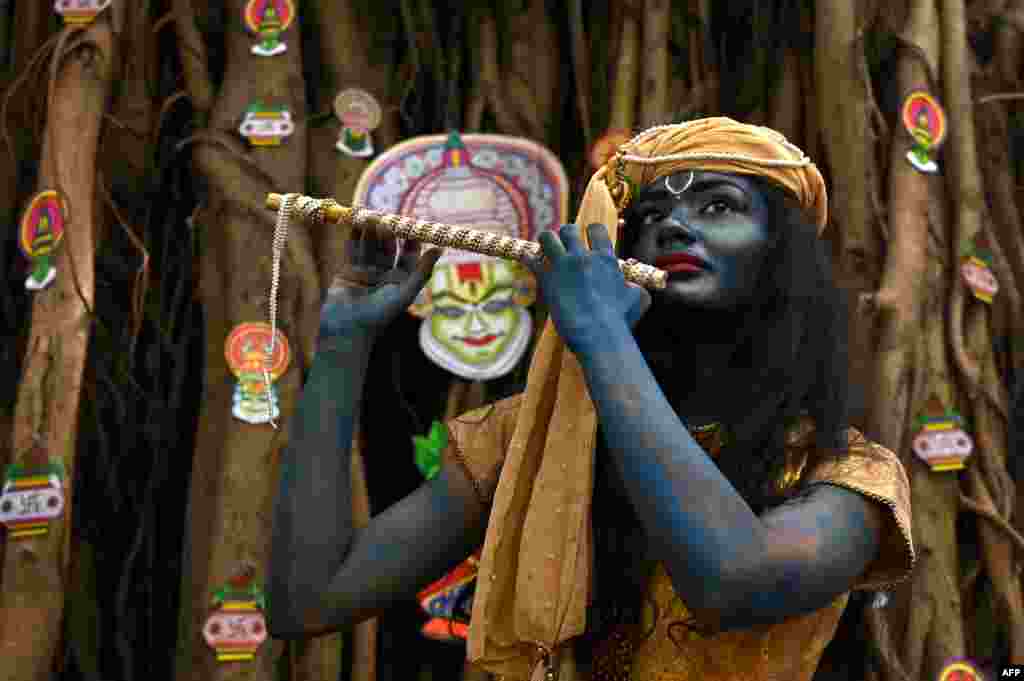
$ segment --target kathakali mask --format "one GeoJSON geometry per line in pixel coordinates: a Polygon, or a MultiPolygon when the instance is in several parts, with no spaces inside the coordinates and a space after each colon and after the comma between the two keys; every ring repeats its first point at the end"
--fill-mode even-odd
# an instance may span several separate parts
{"type": "MultiPolygon", "coordinates": [[[[354,204],[448,224],[464,225],[533,241],[541,229],[556,229],[564,222],[567,206],[567,181],[560,163],[547,149],[527,140],[495,135],[437,135],[414,138],[392,148],[377,158],[365,171],[356,190],[354,204]]],[[[425,354],[438,365],[467,380],[488,380],[509,373],[524,356],[532,336],[533,320],[527,308],[536,298],[534,277],[519,263],[449,248],[435,266],[431,279],[409,311],[424,320],[420,329],[420,344],[425,354]]]]}

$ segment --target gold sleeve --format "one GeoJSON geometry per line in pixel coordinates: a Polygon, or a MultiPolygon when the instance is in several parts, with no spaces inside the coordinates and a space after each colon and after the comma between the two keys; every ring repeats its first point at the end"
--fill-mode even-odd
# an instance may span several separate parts
{"type": "Polygon", "coordinates": [[[472,481],[482,505],[489,506],[495,492],[506,453],[513,434],[521,401],[521,394],[471,411],[449,420],[446,424],[448,431],[448,444],[442,455],[442,465],[457,468],[472,481]]]}
{"type": "Polygon", "coordinates": [[[845,488],[863,495],[884,505],[887,510],[878,555],[854,585],[853,589],[870,590],[881,590],[910,576],[916,559],[911,530],[911,511],[909,482],[903,465],[894,453],[882,446],[871,442],[854,429],[850,429],[849,442],[849,454],[840,461],[822,463],[807,475],[806,484],[830,484],[845,488]]]}

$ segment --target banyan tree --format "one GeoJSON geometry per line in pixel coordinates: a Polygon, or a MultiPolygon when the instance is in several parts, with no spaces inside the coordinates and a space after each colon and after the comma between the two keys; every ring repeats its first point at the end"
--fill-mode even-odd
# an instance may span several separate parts
{"type": "MultiPolygon", "coordinates": [[[[268,192],[296,192],[350,202],[376,157],[416,137],[439,136],[437,159],[476,136],[501,135],[544,148],[564,174],[565,206],[552,203],[552,220],[570,215],[595,162],[616,139],[653,124],[716,114],[774,127],[807,152],[827,176],[832,210],[825,236],[851,307],[851,375],[857,398],[850,422],[900,455],[910,475],[919,563],[911,580],[888,593],[853,600],[815,678],[902,681],[936,678],[949,659],[967,657],[985,671],[1024,661],[1024,608],[1019,561],[1024,529],[1019,510],[1020,366],[1024,361],[1024,233],[1022,229],[1024,1],[1018,0],[679,0],[583,0],[461,3],[436,0],[155,0],[0,1],[0,212],[8,229],[1,243],[0,463],[5,467],[0,512],[0,678],[18,681],[48,678],[121,679],[332,679],[482,678],[464,664],[464,647],[423,636],[426,616],[414,601],[349,632],[289,645],[267,638],[260,617],[272,498],[291,416],[312,359],[320,302],[346,253],[347,230],[294,221],[275,258],[275,214],[263,205],[268,192]],[[263,374],[266,344],[276,353],[271,373],[263,374]]],[[[411,314],[390,329],[373,353],[354,469],[358,517],[364,520],[414,489],[430,471],[431,423],[522,388],[529,352],[497,379],[465,376],[425,355],[411,314]]],[[[521,301],[535,330],[544,315],[523,286],[521,301]]],[[[500,223],[517,213],[503,202],[500,223]]]]}

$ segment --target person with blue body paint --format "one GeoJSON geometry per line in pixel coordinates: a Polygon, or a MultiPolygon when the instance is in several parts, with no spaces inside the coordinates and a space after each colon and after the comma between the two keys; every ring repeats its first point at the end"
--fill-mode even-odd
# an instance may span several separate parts
{"type": "Polygon", "coordinates": [[[549,314],[524,393],[452,420],[441,474],[358,530],[351,525],[349,450],[373,340],[409,305],[427,280],[437,251],[419,257],[408,247],[392,269],[383,249],[365,248],[323,306],[318,352],[298,408],[276,502],[268,584],[270,633],[281,638],[299,638],[345,628],[413,595],[483,546],[469,636],[469,660],[505,679],[680,681],[695,679],[810,679],[853,589],[879,590],[907,576],[914,563],[907,478],[897,456],[848,427],[844,308],[818,237],[828,218],[824,182],[811,161],[775,131],[720,117],[649,129],[623,145],[589,182],[576,224],[540,236],[544,256],[530,264],[549,314]],[[623,280],[616,258],[629,256],[669,272],[667,288],[650,293],[623,280]]]}

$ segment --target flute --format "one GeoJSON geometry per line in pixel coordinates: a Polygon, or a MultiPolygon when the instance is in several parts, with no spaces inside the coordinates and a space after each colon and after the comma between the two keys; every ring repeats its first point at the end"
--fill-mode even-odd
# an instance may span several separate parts
{"type": "MultiPolygon", "coordinates": [[[[308,221],[320,224],[345,223],[362,228],[372,228],[383,234],[520,262],[542,258],[542,250],[539,243],[466,227],[419,220],[410,217],[377,211],[356,206],[343,206],[332,199],[315,199],[305,196],[296,196],[291,209],[308,221]]],[[[665,271],[633,259],[617,261],[626,280],[649,289],[662,289],[666,287],[668,275],[665,271]]],[[[271,192],[266,199],[266,207],[275,211],[280,209],[285,196],[271,192]]]]}

